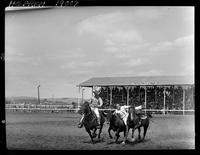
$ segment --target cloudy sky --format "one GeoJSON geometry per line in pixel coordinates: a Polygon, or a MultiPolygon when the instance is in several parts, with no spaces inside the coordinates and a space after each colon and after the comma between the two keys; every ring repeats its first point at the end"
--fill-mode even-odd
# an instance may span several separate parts
{"type": "Polygon", "coordinates": [[[189,75],[194,74],[194,7],[83,7],[71,8],[67,7],[65,8],[60,8],[23,12],[14,12],[6,13],[5,18],[5,54],[6,58],[5,65],[5,76],[6,96],[37,96],[37,85],[40,84],[41,97],[77,97],[78,91],[76,85],[92,77],[117,76],[142,76],[165,75],[189,75]]]}

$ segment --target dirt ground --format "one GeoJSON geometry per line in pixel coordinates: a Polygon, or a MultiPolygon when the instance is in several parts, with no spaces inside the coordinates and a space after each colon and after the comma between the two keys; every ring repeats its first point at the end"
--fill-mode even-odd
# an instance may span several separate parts
{"type": "MultiPolygon", "coordinates": [[[[86,132],[84,128],[77,128],[77,124],[81,116],[78,114],[70,112],[61,113],[29,112],[6,112],[6,130],[7,146],[8,150],[136,150],[179,149],[195,149],[195,140],[194,119],[194,115],[184,115],[186,116],[178,115],[154,115],[151,122],[146,136],[146,140],[142,142],[137,141],[133,143],[129,142],[126,145],[114,143],[114,139],[110,139],[107,131],[109,125],[105,124],[102,131],[100,142],[95,138],[95,144],[92,144],[89,136],[86,132]]],[[[121,135],[119,141],[123,141],[123,132],[121,135]]],[[[135,130],[135,137],[137,137],[138,132],[135,130]]],[[[130,132],[128,140],[132,137],[130,132]]],[[[112,132],[113,137],[115,132],[112,132]]]]}

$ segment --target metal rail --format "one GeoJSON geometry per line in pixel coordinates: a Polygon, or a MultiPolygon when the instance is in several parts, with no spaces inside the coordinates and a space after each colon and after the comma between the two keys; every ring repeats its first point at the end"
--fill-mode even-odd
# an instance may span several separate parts
{"type": "MultiPolygon", "coordinates": [[[[40,107],[36,108],[13,108],[7,107],[6,110],[41,110],[45,111],[46,109],[46,111],[50,110],[49,111],[53,110],[62,111],[74,111],[72,110],[77,111],[80,109],[76,108],[71,109],[67,108],[38,108],[40,107]]],[[[175,110],[170,110],[156,109],[146,109],[146,111],[155,111],[159,112],[159,111],[161,112],[166,111],[164,112],[173,111],[181,111],[181,112],[185,111],[189,111],[193,112],[196,110],[177,110],[179,109],[175,110]]],[[[105,111],[109,110],[111,111],[116,109],[98,109],[101,111],[105,111]]]]}

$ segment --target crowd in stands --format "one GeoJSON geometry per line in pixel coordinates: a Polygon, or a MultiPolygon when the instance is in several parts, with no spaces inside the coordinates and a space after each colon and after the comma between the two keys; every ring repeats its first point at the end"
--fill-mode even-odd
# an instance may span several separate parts
{"type": "MultiPolygon", "coordinates": [[[[127,93],[125,88],[123,87],[117,87],[112,89],[112,104],[110,104],[110,97],[109,95],[111,90],[109,88],[105,88],[101,89],[101,93],[100,95],[102,98],[104,102],[103,108],[114,108],[117,103],[121,105],[123,105],[127,104],[127,93]]],[[[165,92],[165,109],[172,110],[182,110],[183,108],[183,91],[182,87],[166,87],[165,92]]],[[[164,88],[162,87],[149,87],[147,90],[146,102],[147,101],[146,109],[164,109],[164,88]]],[[[135,105],[133,106],[143,105],[143,109],[144,108],[145,100],[145,92],[144,88],[140,88],[138,85],[138,87],[134,87],[134,88],[129,90],[129,105],[135,105]]],[[[189,88],[185,90],[185,109],[188,110],[193,110],[194,108],[194,96],[192,92],[194,88],[189,88]]]]}

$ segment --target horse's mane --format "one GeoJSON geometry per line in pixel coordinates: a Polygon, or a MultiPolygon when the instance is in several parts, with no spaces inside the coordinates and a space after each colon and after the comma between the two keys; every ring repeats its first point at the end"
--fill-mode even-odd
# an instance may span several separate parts
{"type": "Polygon", "coordinates": [[[111,115],[116,119],[118,119],[122,120],[119,114],[118,113],[116,114],[111,115]]]}
{"type": "Polygon", "coordinates": [[[86,100],[83,104],[83,106],[89,106],[90,103],[87,101],[86,100]]]}

